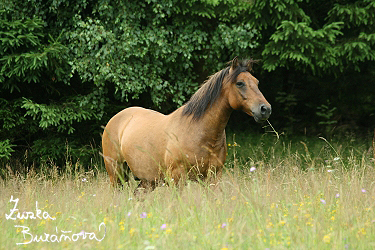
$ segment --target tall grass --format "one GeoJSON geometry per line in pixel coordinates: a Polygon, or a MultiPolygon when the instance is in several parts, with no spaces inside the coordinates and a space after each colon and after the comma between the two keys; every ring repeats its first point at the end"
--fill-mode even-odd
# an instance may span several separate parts
{"type": "Polygon", "coordinates": [[[291,139],[281,137],[280,141],[274,140],[271,133],[261,137],[247,138],[243,135],[229,136],[228,140],[229,148],[226,170],[219,184],[215,187],[190,181],[182,188],[161,186],[146,196],[142,202],[132,196],[137,183],[133,181],[122,189],[112,189],[107,175],[100,166],[88,172],[78,164],[73,165],[68,162],[65,172],[58,171],[56,166],[47,166],[40,172],[30,171],[25,176],[8,171],[6,179],[0,179],[0,229],[0,249],[30,248],[63,249],[97,248],[102,249],[291,249],[366,249],[375,247],[375,175],[372,142],[341,141],[331,142],[317,138],[309,140],[305,138],[291,139]],[[25,245],[15,245],[29,242],[31,236],[27,234],[23,237],[22,228],[15,225],[27,226],[34,237],[47,234],[60,236],[63,230],[68,235],[93,231],[101,241],[80,238],[76,241],[63,240],[59,242],[35,242],[25,245]],[[20,213],[27,211],[36,212],[36,201],[40,210],[49,214],[54,219],[6,219],[14,205],[10,200],[11,196],[19,199],[18,208],[20,213]],[[99,226],[103,221],[106,228],[105,237],[103,226],[99,232],[99,226]]]}

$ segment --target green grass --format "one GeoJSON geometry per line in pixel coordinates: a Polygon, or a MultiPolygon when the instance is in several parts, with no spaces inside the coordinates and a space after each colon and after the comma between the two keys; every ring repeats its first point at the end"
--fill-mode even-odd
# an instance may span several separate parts
{"type": "Polygon", "coordinates": [[[70,166],[65,172],[59,172],[56,166],[47,166],[38,172],[29,171],[26,176],[8,171],[6,180],[0,179],[0,249],[34,248],[45,249],[177,249],[353,249],[369,249],[375,247],[375,183],[374,152],[369,141],[352,140],[327,142],[318,138],[281,138],[277,143],[272,134],[266,134],[261,137],[248,137],[244,135],[228,136],[229,149],[225,172],[217,187],[191,182],[182,188],[164,186],[147,195],[143,201],[138,201],[132,194],[136,185],[134,181],[123,189],[111,189],[107,174],[99,167],[87,172],[80,165],[70,166]],[[94,232],[99,239],[103,237],[103,229],[99,232],[99,224],[105,222],[106,234],[102,241],[81,238],[76,241],[48,242],[38,242],[17,246],[16,243],[30,242],[30,234],[23,238],[22,229],[14,226],[19,225],[29,228],[31,234],[45,237],[45,233],[60,236],[63,230],[69,236],[82,231],[94,232]],[[18,207],[21,213],[25,211],[36,212],[36,201],[40,210],[54,216],[55,220],[41,219],[7,220],[6,216],[15,205],[10,200],[11,196],[19,199],[18,207]]]}

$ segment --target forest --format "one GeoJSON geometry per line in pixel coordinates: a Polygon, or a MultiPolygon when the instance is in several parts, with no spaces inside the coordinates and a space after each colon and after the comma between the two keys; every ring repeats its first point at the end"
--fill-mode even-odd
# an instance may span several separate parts
{"type": "MultiPolygon", "coordinates": [[[[184,104],[205,80],[212,74],[225,67],[233,57],[259,59],[252,74],[260,81],[259,88],[272,106],[273,112],[269,120],[277,131],[287,136],[297,135],[335,137],[344,138],[349,135],[373,138],[375,122],[375,0],[369,0],[309,0],[142,0],[138,1],[86,0],[0,0],[0,169],[4,170],[7,163],[13,167],[51,162],[58,164],[67,160],[89,164],[98,154],[103,127],[114,114],[127,107],[140,106],[153,109],[167,114],[184,104]]],[[[251,133],[262,133],[264,127],[256,123],[245,114],[234,112],[228,125],[230,130],[251,133]]]]}

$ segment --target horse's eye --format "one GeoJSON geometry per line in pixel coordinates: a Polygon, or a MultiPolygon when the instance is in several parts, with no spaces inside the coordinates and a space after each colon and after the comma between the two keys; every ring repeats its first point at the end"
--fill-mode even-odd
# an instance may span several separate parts
{"type": "Polygon", "coordinates": [[[243,82],[237,82],[236,85],[238,88],[241,88],[245,86],[245,83],[243,82]]]}

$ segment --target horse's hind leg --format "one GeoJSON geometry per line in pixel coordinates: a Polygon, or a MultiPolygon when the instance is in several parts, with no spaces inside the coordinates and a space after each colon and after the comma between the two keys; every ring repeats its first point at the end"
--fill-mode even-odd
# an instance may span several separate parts
{"type": "Polygon", "coordinates": [[[129,180],[131,175],[131,171],[129,167],[126,162],[120,163],[122,162],[113,162],[112,165],[107,167],[107,165],[106,164],[107,171],[109,175],[111,184],[114,186],[118,185],[119,186],[124,186],[124,183],[128,183],[129,180]]]}
{"type": "Polygon", "coordinates": [[[113,183],[117,183],[118,186],[122,186],[129,181],[130,169],[126,163],[127,162],[120,163],[122,162],[117,162],[116,172],[113,174],[115,179],[114,178],[113,183]]]}
{"type": "Polygon", "coordinates": [[[121,163],[120,163],[115,159],[107,155],[103,154],[104,161],[106,169],[108,173],[112,186],[117,186],[117,184],[121,184],[121,179],[123,175],[123,168],[121,163]]]}
{"type": "Polygon", "coordinates": [[[103,157],[106,169],[110,178],[111,183],[115,188],[118,184],[122,185],[129,180],[130,169],[124,161],[121,152],[119,143],[115,134],[110,132],[110,129],[106,127],[103,133],[102,140],[103,157]],[[126,165],[124,168],[124,163],[126,165]]]}
{"type": "Polygon", "coordinates": [[[114,187],[119,184],[120,184],[121,187],[124,183],[129,181],[130,170],[128,165],[124,162],[119,161],[116,159],[117,157],[114,158],[109,155],[111,154],[105,154],[104,149],[103,151],[103,155],[105,167],[107,170],[111,183],[114,187]]]}

